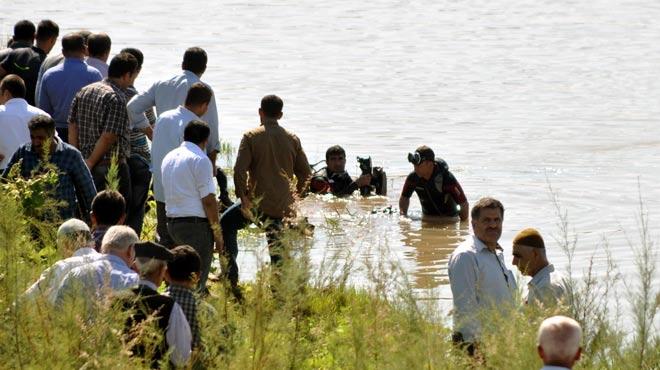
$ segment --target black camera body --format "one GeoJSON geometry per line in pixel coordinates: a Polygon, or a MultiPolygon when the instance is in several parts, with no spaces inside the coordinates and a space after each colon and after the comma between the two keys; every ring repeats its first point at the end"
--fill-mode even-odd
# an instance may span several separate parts
{"type": "Polygon", "coordinates": [[[386,174],[382,167],[373,167],[371,157],[359,157],[358,155],[357,160],[361,171],[361,175],[371,175],[371,180],[370,185],[366,186],[360,187],[360,194],[363,196],[371,195],[373,191],[377,195],[387,196],[387,181],[386,174]]]}

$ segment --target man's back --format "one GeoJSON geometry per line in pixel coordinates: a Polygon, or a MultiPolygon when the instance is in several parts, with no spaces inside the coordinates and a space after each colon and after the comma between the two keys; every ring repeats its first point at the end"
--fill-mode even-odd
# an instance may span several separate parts
{"type": "Polygon", "coordinates": [[[24,143],[30,142],[30,135],[28,127],[29,120],[34,116],[39,114],[49,116],[48,113],[30,105],[23,99],[11,99],[3,105],[0,105],[0,132],[3,132],[0,136],[0,153],[6,157],[0,163],[0,170],[4,169],[15,151],[24,143]]]}
{"type": "Polygon", "coordinates": [[[267,216],[279,218],[290,215],[294,198],[291,190],[294,173],[298,179],[297,187],[300,194],[311,173],[309,164],[298,137],[280,126],[275,120],[264,124],[244,134],[240,145],[236,162],[234,179],[237,194],[245,194],[246,172],[249,172],[249,190],[254,192],[256,198],[263,197],[260,204],[261,211],[267,216]]]}
{"type": "Polygon", "coordinates": [[[9,74],[16,74],[24,80],[26,87],[26,99],[29,104],[35,105],[35,92],[39,70],[42,62],[46,58],[46,54],[40,49],[30,45],[30,47],[18,48],[11,51],[4,60],[0,60],[2,68],[9,74]]]}

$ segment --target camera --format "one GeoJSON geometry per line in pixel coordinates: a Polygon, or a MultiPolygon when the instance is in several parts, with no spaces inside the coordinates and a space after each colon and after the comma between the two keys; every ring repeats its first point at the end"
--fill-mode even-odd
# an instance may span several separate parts
{"type": "Polygon", "coordinates": [[[358,155],[357,159],[362,175],[371,175],[371,180],[370,185],[366,186],[360,187],[360,194],[363,196],[371,195],[373,191],[377,195],[387,196],[387,183],[386,174],[382,167],[373,167],[371,157],[359,157],[358,155]]]}

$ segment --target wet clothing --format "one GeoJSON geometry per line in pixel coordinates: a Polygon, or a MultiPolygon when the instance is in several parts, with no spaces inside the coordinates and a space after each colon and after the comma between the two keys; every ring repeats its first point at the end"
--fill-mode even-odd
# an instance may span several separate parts
{"type": "Polygon", "coordinates": [[[358,189],[358,185],[356,181],[346,172],[334,173],[326,169],[325,171],[325,175],[330,185],[330,190],[332,194],[339,197],[344,196],[348,196],[352,194],[358,189]]]}
{"type": "Polygon", "coordinates": [[[467,202],[466,197],[460,185],[452,173],[449,171],[448,166],[442,159],[436,159],[434,165],[434,170],[429,180],[426,180],[420,177],[414,172],[410,173],[405,182],[401,195],[409,199],[415,191],[419,198],[422,208],[423,214],[428,215],[435,215],[455,217],[459,214],[458,205],[467,202]]]}

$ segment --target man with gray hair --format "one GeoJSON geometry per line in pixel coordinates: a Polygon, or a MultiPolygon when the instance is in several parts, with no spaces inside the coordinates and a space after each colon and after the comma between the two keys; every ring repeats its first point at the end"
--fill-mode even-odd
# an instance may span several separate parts
{"type": "Polygon", "coordinates": [[[136,286],[139,280],[139,276],[131,267],[134,261],[135,254],[134,245],[140,241],[134,230],[126,226],[112,226],[107,231],[102,242],[102,257],[95,261],[75,268],[65,275],[57,294],[56,303],[61,304],[63,300],[71,296],[79,296],[82,288],[85,299],[102,298],[109,292],[123,290],[136,286]]]}
{"type": "Polygon", "coordinates": [[[103,256],[94,250],[94,242],[89,227],[82,221],[78,219],[69,219],[60,226],[57,233],[57,241],[58,249],[65,255],[69,255],[73,252],[71,257],[66,258],[57,262],[43,272],[35,283],[29,287],[25,293],[25,297],[29,299],[36,299],[40,294],[48,299],[51,303],[55,303],[57,296],[57,289],[68,272],[75,268],[97,260],[103,256]]]}
{"type": "Polygon", "coordinates": [[[161,359],[169,352],[169,361],[176,367],[183,367],[190,357],[192,337],[189,324],[180,305],[171,297],[159,294],[157,290],[164,279],[167,268],[167,262],[173,260],[173,253],[162,245],[151,242],[143,242],[135,245],[136,262],[140,275],[139,285],[119,297],[119,301],[124,309],[134,312],[128,319],[126,329],[130,342],[135,343],[131,350],[136,355],[147,358],[151,363],[152,367],[159,367],[161,359]],[[157,330],[163,333],[162,342],[156,344],[153,350],[147,350],[148,344],[142,342],[140,326],[148,317],[155,317],[157,330]]]}
{"type": "Polygon", "coordinates": [[[571,318],[563,316],[554,316],[544,320],[539,329],[537,350],[544,364],[543,370],[557,370],[572,369],[573,366],[580,358],[582,350],[580,343],[582,335],[582,330],[578,322],[571,318]]]}

